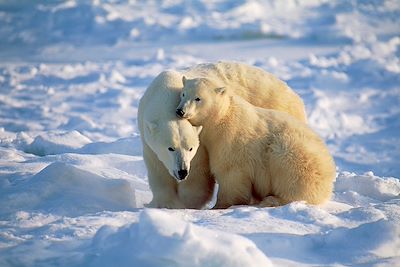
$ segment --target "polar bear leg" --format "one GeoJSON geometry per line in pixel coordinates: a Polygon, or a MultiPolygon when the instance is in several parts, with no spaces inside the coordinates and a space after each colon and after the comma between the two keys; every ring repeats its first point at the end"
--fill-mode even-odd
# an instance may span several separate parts
{"type": "Polygon", "coordinates": [[[184,204],[186,208],[200,209],[211,199],[215,182],[215,181],[209,169],[208,156],[204,146],[200,146],[195,156],[192,161],[190,170],[188,178],[178,184],[178,192],[179,198],[184,204]]]}
{"type": "Polygon", "coordinates": [[[149,184],[153,193],[153,199],[150,203],[144,206],[156,208],[184,208],[183,203],[179,200],[177,192],[177,183],[173,177],[169,174],[167,170],[162,163],[157,157],[153,151],[144,143],[143,150],[143,157],[147,167],[148,173],[149,184]]]}
{"type": "Polygon", "coordinates": [[[243,178],[243,174],[233,169],[232,169],[223,175],[216,175],[216,178],[219,185],[219,189],[218,193],[217,202],[214,208],[219,209],[223,208],[227,208],[233,205],[249,205],[252,201],[252,185],[250,179],[243,178]]]}

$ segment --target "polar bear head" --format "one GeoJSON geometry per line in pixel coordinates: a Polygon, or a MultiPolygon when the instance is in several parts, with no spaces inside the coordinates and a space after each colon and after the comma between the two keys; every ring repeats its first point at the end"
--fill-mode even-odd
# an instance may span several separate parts
{"type": "Polygon", "coordinates": [[[197,127],[192,126],[187,120],[183,120],[175,119],[177,120],[161,121],[152,121],[154,122],[145,121],[145,127],[144,136],[146,142],[155,153],[168,170],[171,176],[175,177],[179,181],[184,180],[188,175],[190,168],[190,163],[196,153],[199,146],[199,135],[202,128],[201,126],[197,127]]]}
{"type": "Polygon", "coordinates": [[[184,86],[181,95],[181,100],[176,110],[177,117],[188,119],[192,125],[203,125],[206,120],[209,120],[218,115],[219,111],[225,106],[221,106],[225,101],[217,101],[225,97],[226,88],[225,87],[210,79],[204,78],[187,79],[183,76],[183,84],[184,86]]]}

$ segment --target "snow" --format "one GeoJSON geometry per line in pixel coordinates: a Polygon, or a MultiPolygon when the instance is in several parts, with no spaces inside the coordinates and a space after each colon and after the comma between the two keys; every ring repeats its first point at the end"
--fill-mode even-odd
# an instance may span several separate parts
{"type": "Polygon", "coordinates": [[[189,262],[191,266],[219,266],[223,265],[230,266],[272,266],[270,261],[256,246],[252,241],[239,235],[226,233],[221,231],[207,229],[184,221],[164,211],[156,210],[145,210],[140,214],[138,223],[116,229],[108,226],[102,227],[97,233],[93,240],[94,253],[101,255],[93,260],[89,258],[88,266],[108,266],[112,265],[125,266],[158,266],[162,265],[169,266],[186,266],[189,262]]]}
{"type": "Polygon", "coordinates": [[[333,266],[400,266],[400,104],[400,2],[395,0],[375,1],[276,0],[204,1],[163,0],[157,1],[86,1],[3,1],[0,5],[0,266],[333,266]],[[144,208],[151,198],[137,125],[138,103],[147,86],[158,73],[166,69],[181,69],[198,63],[218,60],[237,60],[261,67],[286,81],[305,101],[310,126],[324,138],[338,166],[333,198],[324,206],[314,206],[296,202],[278,208],[234,207],[224,210],[160,210],[144,208]]]}

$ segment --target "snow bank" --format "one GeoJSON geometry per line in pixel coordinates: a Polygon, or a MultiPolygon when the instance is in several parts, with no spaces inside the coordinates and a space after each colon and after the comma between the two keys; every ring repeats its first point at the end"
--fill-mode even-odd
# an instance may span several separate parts
{"type": "Polygon", "coordinates": [[[89,138],[77,131],[72,131],[70,132],[55,132],[43,133],[33,138],[25,134],[17,136],[13,141],[14,144],[25,152],[39,156],[54,155],[67,153],[90,154],[106,154],[110,153],[135,156],[141,156],[142,152],[142,146],[140,136],[136,135],[132,137],[123,138],[110,142],[92,142],[89,138]]]}
{"type": "Polygon", "coordinates": [[[383,258],[392,258],[397,257],[397,261],[392,261],[393,264],[399,260],[400,254],[399,250],[400,246],[400,226],[394,222],[383,219],[378,221],[364,224],[355,228],[350,229],[346,228],[340,228],[323,235],[320,240],[313,240],[315,247],[318,247],[321,253],[325,254],[326,258],[331,258],[339,254],[353,264],[365,264],[371,260],[378,257],[383,258]],[[350,240],[353,242],[343,242],[343,240],[350,240]]]}
{"type": "Polygon", "coordinates": [[[142,144],[139,136],[136,136],[128,138],[122,138],[117,140],[113,142],[94,142],[86,145],[76,150],[76,153],[87,154],[103,154],[112,153],[125,155],[140,156],[142,155],[142,144]]]}
{"type": "MultiPolygon", "coordinates": [[[[335,186],[334,199],[325,206],[317,207],[298,202],[275,208],[236,207],[224,210],[178,210],[134,209],[134,197],[128,184],[129,179],[108,179],[83,171],[64,163],[54,163],[30,179],[14,183],[11,189],[3,186],[0,201],[11,206],[0,213],[3,219],[0,224],[0,264],[7,266],[20,265],[57,266],[137,266],[196,266],[261,266],[270,266],[270,260],[278,265],[297,266],[301,263],[305,265],[366,264],[376,262],[393,266],[400,262],[400,228],[397,223],[400,218],[398,193],[400,189],[397,179],[377,177],[371,174],[359,175],[340,173],[335,186]],[[49,179],[55,173],[61,177],[55,179],[49,179]]],[[[83,168],[92,170],[90,156],[83,155],[63,154],[59,158],[83,168]]],[[[120,166],[115,158],[110,158],[102,163],[114,166],[120,166]]],[[[100,166],[100,161],[93,161],[94,166],[100,166]]]]}
{"type": "Polygon", "coordinates": [[[400,179],[390,177],[384,178],[376,176],[371,172],[369,172],[363,175],[357,175],[353,173],[345,172],[339,175],[335,184],[335,190],[337,197],[341,198],[345,198],[349,204],[353,198],[360,200],[361,198],[365,198],[363,204],[371,203],[375,203],[378,201],[388,201],[393,199],[400,198],[400,179]],[[354,194],[359,196],[355,198],[354,194]]]}
{"type": "Polygon", "coordinates": [[[49,133],[40,135],[35,138],[32,143],[25,148],[25,152],[34,154],[40,156],[65,153],[71,152],[87,144],[91,143],[91,140],[81,134],[77,131],[71,131],[73,132],[53,133],[49,133]]]}
{"type": "Polygon", "coordinates": [[[281,266],[298,266],[299,262],[308,265],[315,266],[354,265],[354,264],[367,265],[379,258],[387,259],[381,263],[385,266],[394,266],[400,262],[400,254],[398,249],[400,244],[400,228],[397,223],[384,219],[349,228],[348,226],[338,227],[334,229],[322,229],[314,233],[306,234],[297,234],[277,233],[273,234],[263,233],[246,235],[251,239],[260,247],[264,247],[264,251],[281,266]],[[291,254],[289,258],[287,254],[291,254]],[[284,260],[290,258],[292,260],[284,260]]]}
{"type": "Polygon", "coordinates": [[[18,210],[33,211],[50,211],[53,213],[74,216],[82,214],[107,210],[115,211],[118,210],[130,210],[136,207],[134,191],[129,182],[122,179],[110,179],[79,169],[71,165],[59,162],[54,162],[32,177],[12,184],[6,187],[2,188],[3,193],[0,197],[0,203],[9,203],[1,208],[0,215],[4,216],[18,210]]]}
{"type": "Polygon", "coordinates": [[[213,267],[228,266],[233,267],[250,266],[272,266],[270,260],[249,240],[241,236],[218,231],[209,230],[178,219],[163,210],[145,210],[140,214],[139,223],[120,228],[103,227],[97,233],[93,240],[94,249],[85,266],[109,266],[113,265],[124,266],[183,266],[208,266],[213,267]]]}

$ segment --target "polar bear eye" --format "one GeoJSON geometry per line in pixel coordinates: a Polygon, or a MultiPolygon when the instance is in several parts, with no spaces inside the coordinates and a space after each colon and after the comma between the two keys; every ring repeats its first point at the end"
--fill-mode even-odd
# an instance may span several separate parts
{"type": "Polygon", "coordinates": [[[190,148],[189,151],[192,151],[193,149],[194,148],[190,148]]]}
{"type": "Polygon", "coordinates": [[[175,151],[175,149],[171,147],[168,147],[168,150],[171,151],[175,151]]]}
{"type": "Polygon", "coordinates": [[[199,102],[201,100],[198,96],[196,99],[195,97],[195,101],[199,102]]]}

